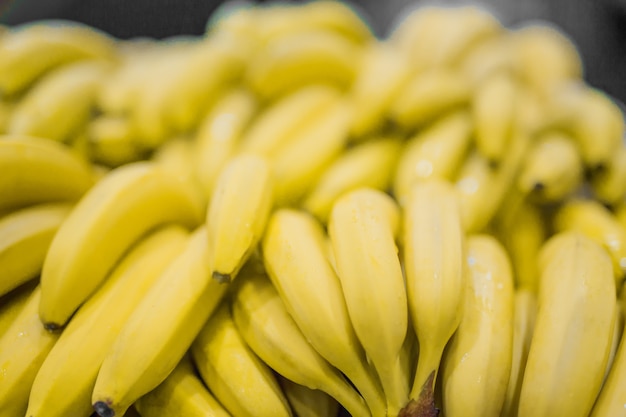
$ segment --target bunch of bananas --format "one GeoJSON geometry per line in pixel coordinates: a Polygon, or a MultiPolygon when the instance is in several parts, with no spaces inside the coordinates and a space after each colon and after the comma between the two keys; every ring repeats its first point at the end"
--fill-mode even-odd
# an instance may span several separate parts
{"type": "Polygon", "coordinates": [[[476,6],[415,8],[386,38],[374,37],[363,14],[343,3],[323,0],[299,4],[225,7],[210,18],[205,35],[156,41],[148,39],[119,40],[85,26],[50,20],[3,30],[0,39],[0,417],[176,416],[295,417],[434,417],[626,416],[626,339],[622,337],[626,304],[626,153],[623,112],[612,98],[584,82],[582,64],[575,46],[559,29],[542,22],[505,28],[492,13],[476,6]]]}

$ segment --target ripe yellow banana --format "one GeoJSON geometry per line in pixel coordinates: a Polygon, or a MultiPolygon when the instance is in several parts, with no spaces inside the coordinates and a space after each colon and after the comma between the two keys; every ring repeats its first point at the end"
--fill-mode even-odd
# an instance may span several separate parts
{"type": "Polygon", "coordinates": [[[34,380],[30,395],[27,413],[29,417],[45,416],[54,417],[88,415],[92,412],[91,395],[99,369],[125,323],[136,307],[162,272],[183,248],[189,233],[180,226],[165,226],[146,237],[131,250],[118,264],[102,287],[77,311],[44,361],[34,380]]]}
{"type": "Polygon", "coordinates": [[[273,181],[271,167],[266,159],[255,155],[244,154],[235,157],[225,166],[217,179],[215,189],[206,216],[206,223],[212,266],[212,277],[222,284],[232,281],[240,269],[257,247],[257,244],[261,238],[274,203],[273,196],[273,181]]]}
{"type": "Polygon", "coordinates": [[[30,295],[38,284],[37,280],[33,280],[20,286],[4,296],[0,297],[0,338],[11,325],[22,309],[25,306],[30,295]]]}
{"type": "Polygon", "coordinates": [[[87,59],[94,59],[115,60],[117,53],[113,39],[101,32],[91,27],[67,21],[46,21],[27,24],[13,29],[4,35],[0,44],[0,54],[3,58],[0,64],[0,90],[6,97],[23,91],[51,69],[75,61],[87,59]]]}
{"type": "Polygon", "coordinates": [[[275,417],[292,416],[292,412],[275,376],[270,368],[249,348],[237,329],[232,317],[229,304],[225,302],[219,306],[206,323],[191,346],[191,354],[205,383],[220,402],[232,415],[243,417],[275,417]]]}
{"type": "Polygon", "coordinates": [[[76,201],[92,186],[95,181],[92,169],[85,161],[76,155],[67,147],[50,140],[37,138],[28,138],[13,136],[2,136],[0,140],[0,163],[3,173],[0,177],[0,211],[11,210],[29,205],[49,202],[76,201]]]}
{"type": "Polygon", "coordinates": [[[366,360],[365,353],[351,324],[340,282],[327,256],[328,245],[322,225],[307,213],[292,209],[279,209],[271,215],[262,243],[262,250],[265,267],[271,280],[298,326],[314,348],[329,362],[345,374],[364,398],[373,416],[386,416],[386,406],[380,382],[366,360]]]}
{"type": "Polygon", "coordinates": [[[467,75],[473,82],[478,83],[497,72],[514,73],[515,69],[515,56],[513,51],[511,35],[505,33],[497,36],[487,38],[470,48],[459,63],[459,67],[463,73],[467,75]]]}
{"type": "Polygon", "coordinates": [[[272,369],[289,380],[313,390],[324,392],[341,403],[351,416],[364,416],[369,417],[370,413],[363,399],[338,370],[332,366],[313,348],[288,312],[278,293],[266,275],[245,269],[246,273],[238,279],[237,289],[234,293],[232,304],[233,319],[241,336],[253,352],[272,369]]]}
{"type": "Polygon", "coordinates": [[[409,311],[415,333],[419,342],[419,354],[416,373],[410,394],[411,400],[406,408],[418,406],[432,396],[444,348],[460,323],[466,283],[465,266],[465,237],[463,232],[461,215],[456,193],[452,184],[442,179],[430,179],[414,185],[403,208],[404,223],[402,232],[403,250],[409,311]]]}
{"type": "Polygon", "coordinates": [[[333,397],[322,391],[308,388],[282,377],[279,377],[279,383],[295,415],[299,417],[337,417],[339,412],[339,403],[333,397]]]}
{"type": "Polygon", "coordinates": [[[433,177],[435,178],[452,179],[468,152],[471,144],[473,129],[472,119],[466,111],[459,111],[445,115],[420,131],[408,140],[400,156],[394,177],[393,190],[395,198],[402,204],[406,199],[412,187],[416,182],[433,177]]]}
{"type": "Polygon", "coordinates": [[[504,247],[491,235],[475,235],[467,238],[467,252],[466,259],[468,270],[466,291],[461,322],[447,349],[443,364],[442,382],[444,410],[449,417],[460,416],[499,417],[504,402],[512,363],[514,303],[514,289],[511,265],[504,247]]]}
{"type": "Polygon", "coordinates": [[[613,332],[612,331],[611,346],[609,356],[603,378],[603,384],[605,383],[616,356],[617,350],[622,337],[622,333],[624,326],[623,320],[624,320],[620,305],[618,307],[615,311],[615,316],[613,332]]]}
{"type": "Polygon", "coordinates": [[[52,239],[72,208],[72,204],[64,203],[52,203],[32,206],[18,210],[0,218],[0,268],[2,272],[0,276],[0,297],[27,281],[36,278],[40,273],[52,239]]]}
{"type": "Polygon", "coordinates": [[[536,322],[531,342],[520,395],[518,417],[567,416],[587,416],[600,389],[609,355],[614,324],[616,304],[616,291],[610,258],[603,248],[592,240],[577,232],[558,233],[546,243],[541,253],[541,283],[539,289],[536,322]]]}
{"type": "Polygon", "coordinates": [[[129,163],[147,159],[147,153],[142,150],[135,142],[133,138],[134,133],[128,117],[106,114],[93,119],[88,124],[86,128],[87,144],[86,144],[88,156],[93,162],[105,165],[109,167],[117,167],[129,163]]]}
{"type": "Polygon", "coordinates": [[[21,416],[25,415],[30,389],[40,366],[58,338],[58,334],[48,332],[42,326],[37,313],[41,294],[41,290],[38,286],[29,296],[27,301],[10,326],[0,338],[0,415],[4,417],[21,416]]]}
{"type": "Polygon", "coordinates": [[[591,184],[594,197],[598,199],[605,204],[613,206],[626,199],[626,147],[620,147],[615,153],[609,161],[604,171],[594,174],[591,179],[591,184]]]}
{"type": "Polygon", "coordinates": [[[393,136],[383,136],[359,144],[345,151],[321,174],[301,203],[303,208],[314,215],[326,225],[333,203],[344,193],[360,187],[368,187],[384,191],[388,189],[399,157],[403,148],[403,143],[400,138],[393,136]]]}
{"type": "Polygon", "coordinates": [[[205,227],[201,226],[193,232],[181,254],[174,259],[151,287],[130,316],[104,360],[98,374],[92,396],[93,409],[102,417],[121,416],[128,407],[143,395],[155,388],[170,374],[189,348],[202,327],[224,296],[229,286],[211,279],[211,265],[205,227]]]}
{"type": "Polygon", "coordinates": [[[137,400],[133,406],[142,417],[177,417],[181,416],[190,417],[229,417],[230,415],[208,390],[196,374],[190,356],[186,355],[167,378],[157,387],[137,400]]]}
{"type": "Polygon", "coordinates": [[[41,320],[48,329],[57,329],[63,327],[77,308],[84,302],[103,281],[108,273],[125,251],[145,233],[162,224],[173,222],[192,228],[199,224],[201,219],[199,204],[196,197],[186,184],[170,176],[167,172],[148,162],[138,162],[117,168],[104,177],[78,202],[55,236],[45,260],[41,276],[42,293],[40,311],[41,320]]]}

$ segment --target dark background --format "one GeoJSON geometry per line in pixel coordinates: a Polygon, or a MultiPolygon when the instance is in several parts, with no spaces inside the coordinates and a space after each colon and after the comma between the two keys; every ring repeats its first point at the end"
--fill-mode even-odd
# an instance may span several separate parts
{"type": "MultiPolygon", "coordinates": [[[[504,24],[511,27],[533,19],[547,20],[555,24],[571,37],[578,48],[585,66],[585,77],[588,83],[605,91],[621,101],[626,103],[626,0],[483,0],[471,2],[483,5],[493,11],[504,24]]],[[[39,19],[68,19],[86,23],[120,38],[143,36],[159,38],[182,34],[203,34],[207,19],[221,2],[214,0],[0,0],[0,23],[10,26],[39,19]]],[[[420,1],[396,0],[352,0],[353,4],[359,5],[369,18],[374,33],[384,37],[407,6],[420,4],[420,1]]],[[[443,5],[468,2],[447,0],[437,2],[443,5]]]]}

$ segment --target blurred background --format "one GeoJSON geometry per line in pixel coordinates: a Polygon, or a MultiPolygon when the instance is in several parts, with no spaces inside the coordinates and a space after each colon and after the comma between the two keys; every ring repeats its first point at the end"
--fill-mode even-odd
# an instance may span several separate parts
{"type": "MultiPolygon", "coordinates": [[[[505,26],[514,27],[530,20],[540,19],[551,22],[569,35],[578,48],[585,65],[585,78],[588,83],[603,90],[623,103],[626,102],[626,0],[481,0],[475,1],[446,0],[436,2],[442,5],[466,4],[470,3],[482,5],[497,15],[505,26]]],[[[0,24],[11,26],[42,19],[68,19],[88,24],[123,39],[139,36],[161,38],[183,34],[198,35],[203,33],[208,17],[223,2],[214,0],[0,0],[0,24]]],[[[407,11],[424,2],[403,0],[350,0],[361,9],[377,35],[383,38],[407,11]]]]}

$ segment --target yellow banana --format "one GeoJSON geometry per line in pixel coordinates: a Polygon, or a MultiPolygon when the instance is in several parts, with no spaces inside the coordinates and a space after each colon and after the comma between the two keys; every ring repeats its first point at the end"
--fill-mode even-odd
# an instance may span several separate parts
{"type": "Polygon", "coordinates": [[[202,327],[224,296],[229,286],[211,279],[211,265],[205,227],[201,226],[193,232],[181,254],[174,259],[151,287],[129,317],[103,362],[98,374],[92,395],[92,403],[96,412],[103,417],[121,416],[128,407],[143,395],[155,388],[170,374],[189,348],[202,327]]]}
{"type": "Polygon", "coordinates": [[[499,417],[506,395],[512,362],[514,303],[514,289],[511,265],[504,247],[491,235],[477,235],[467,238],[467,253],[466,260],[468,269],[467,286],[461,322],[447,350],[443,363],[443,405],[447,417],[462,416],[499,417]]]}
{"type": "Polygon", "coordinates": [[[396,164],[402,152],[403,144],[400,138],[393,136],[383,136],[359,144],[345,151],[320,175],[301,203],[303,208],[314,215],[324,223],[327,222],[334,201],[344,193],[359,187],[368,187],[384,191],[389,188],[396,164]]]}
{"type": "Polygon", "coordinates": [[[125,322],[161,273],[182,249],[189,233],[180,226],[166,226],[149,235],[139,243],[121,260],[102,287],[80,308],[64,330],[39,370],[34,380],[30,395],[27,413],[28,417],[45,416],[52,417],[89,415],[93,410],[91,404],[91,395],[99,369],[125,322]]]}
{"type": "Polygon", "coordinates": [[[609,356],[603,378],[603,384],[605,383],[616,356],[617,350],[622,337],[622,333],[624,326],[623,320],[624,320],[620,305],[618,307],[615,311],[615,316],[613,332],[612,331],[611,346],[609,356]]]}
{"type": "Polygon", "coordinates": [[[406,199],[414,183],[433,177],[447,179],[452,179],[470,149],[473,127],[472,121],[467,111],[458,111],[443,116],[420,131],[408,140],[401,155],[394,175],[393,190],[395,198],[402,204],[406,199]]]}
{"type": "Polygon", "coordinates": [[[23,91],[51,69],[79,60],[94,59],[115,60],[117,53],[113,39],[94,28],[82,24],[65,21],[40,21],[13,28],[4,35],[0,44],[0,54],[3,58],[0,64],[0,90],[6,97],[23,91]]]}
{"type": "Polygon", "coordinates": [[[262,273],[248,272],[239,278],[232,302],[233,318],[240,335],[255,354],[272,369],[289,380],[313,390],[324,392],[341,403],[351,416],[371,416],[363,399],[345,379],[338,370],[330,365],[310,344],[287,311],[284,303],[268,278],[262,273]]]}
{"type": "Polygon", "coordinates": [[[230,415],[208,390],[196,374],[190,356],[186,355],[167,378],[157,387],[137,400],[133,406],[142,417],[177,417],[181,416],[190,417],[230,417],[230,415]]]}
{"type": "Polygon", "coordinates": [[[76,201],[92,186],[95,180],[92,169],[84,160],[73,153],[68,147],[50,140],[37,138],[27,138],[15,136],[1,136],[0,141],[0,163],[3,173],[0,177],[0,211],[11,210],[29,205],[49,202],[76,201]]]}
{"type": "Polygon", "coordinates": [[[10,326],[0,338],[0,416],[6,417],[21,416],[25,415],[30,390],[35,376],[44,360],[58,338],[58,334],[46,331],[42,326],[37,313],[41,294],[41,290],[38,286],[29,296],[27,301],[10,326]]]}
{"type": "Polygon", "coordinates": [[[224,168],[217,179],[215,189],[206,216],[206,223],[210,254],[212,261],[212,278],[221,283],[231,282],[255,249],[263,233],[273,205],[273,181],[271,167],[263,157],[244,154],[233,158],[224,168]]]}
{"type": "Polygon", "coordinates": [[[465,260],[465,239],[457,196],[452,183],[439,179],[431,179],[414,185],[403,208],[404,223],[402,232],[403,250],[409,311],[413,327],[419,343],[419,353],[417,368],[410,395],[411,400],[406,409],[429,405],[424,403],[431,400],[444,348],[457,328],[461,320],[466,278],[464,270],[465,260]]]}
{"type": "Polygon", "coordinates": [[[588,416],[600,388],[609,354],[614,324],[616,304],[616,291],[610,258],[601,246],[578,232],[558,233],[545,244],[542,255],[541,282],[539,290],[536,323],[530,346],[521,389],[518,413],[518,417],[565,416],[588,416]]]}
{"type": "Polygon", "coordinates": [[[459,63],[460,70],[470,78],[474,83],[479,83],[497,72],[514,73],[516,64],[512,44],[512,38],[507,32],[498,36],[490,37],[478,43],[468,50],[459,63]]]}
{"type": "Polygon", "coordinates": [[[30,295],[38,284],[37,280],[33,280],[25,284],[24,284],[1,297],[0,298],[0,338],[11,325],[20,312],[25,306],[30,295]]]}
{"type": "Polygon", "coordinates": [[[2,272],[0,276],[0,296],[5,294],[27,281],[36,278],[40,273],[47,253],[54,235],[71,210],[73,205],[65,203],[58,203],[54,204],[45,204],[32,206],[18,210],[0,218],[0,268],[2,272]]]}
{"type": "Polygon", "coordinates": [[[172,177],[165,171],[148,162],[139,162],[116,168],[104,177],[78,202],[53,239],[44,263],[41,278],[42,293],[40,311],[41,320],[48,329],[62,328],[74,312],[104,280],[107,274],[125,251],[145,233],[162,224],[173,222],[192,228],[200,223],[201,213],[196,197],[186,184],[172,177]]]}
{"type": "Polygon", "coordinates": [[[594,197],[598,199],[605,204],[613,206],[626,198],[626,147],[622,146],[614,154],[609,161],[604,171],[594,174],[591,179],[591,185],[594,197]]]}
{"type": "Polygon", "coordinates": [[[286,399],[271,369],[248,347],[237,329],[232,317],[229,303],[225,302],[219,306],[206,323],[191,346],[192,356],[205,383],[220,402],[233,415],[243,417],[275,417],[292,416],[292,412],[286,399]]]}
{"type": "Polygon", "coordinates": [[[322,391],[308,388],[282,377],[279,377],[279,383],[295,415],[299,417],[337,417],[339,412],[339,404],[334,398],[322,391]]]}
{"type": "Polygon", "coordinates": [[[386,406],[379,380],[367,362],[364,351],[351,324],[340,282],[327,256],[328,246],[322,225],[311,216],[304,212],[292,209],[279,209],[271,215],[262,243],[262,250],[265,267],[272,282],[283,300],[288,311],[312,346],[329,362],[345,374],[364,398],[373,416],[386,416],[386,406]]]}
{"type": "Polygon", "coordinates": [[[147,153],[138,146],[134,141],[132,127],[127,117],[107,114],[98,117],[91,120],[86,127],[87,143],[87,151],[90,159],[96,163],[103,164],[109,167],[117,167],[129,163],[147,159],[147,153]]]}
{"type": "Polygon", "coordinates": [[[387,402],[387,415],[396,417],[403,406],[408,402],[409,386],[409,370],[402,367],[401,352],[408,329],[407,295],[395,237],[400,226],[400,209],[392,198],[380,191],[361,187],[340,197],[333,206],[328,225],[338,275],[342,288],[351,322],[369,360],[377,371],[387,402]]]}

